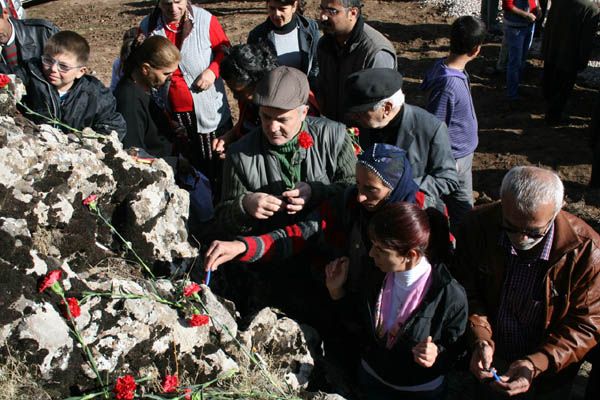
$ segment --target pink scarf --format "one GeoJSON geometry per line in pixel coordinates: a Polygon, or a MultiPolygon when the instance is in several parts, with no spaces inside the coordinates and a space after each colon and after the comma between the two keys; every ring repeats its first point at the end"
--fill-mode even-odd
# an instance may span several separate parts
{"type": "Polygon", "coordinates": [[[390,330],[386,331],[387,319],[390,318],[391,309],[393,302],[394,286],[394,272],[386,273],[376,305],[375,314],[376,330],[379,337],[382,338],[387,334],[386,348],[391,349],[396,341],[397,335],[401,328],[421,303],[431,284],[431,266],[424,258],[420,262],[427,262],[427,270],[414,283],[411,290],[406,299],[400,306],[394,322],[390,330]]]}

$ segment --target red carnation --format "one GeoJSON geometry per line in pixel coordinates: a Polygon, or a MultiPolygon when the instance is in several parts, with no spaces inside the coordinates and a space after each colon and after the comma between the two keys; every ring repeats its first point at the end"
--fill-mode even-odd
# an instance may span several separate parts
{"type": "Polygon", "coordinates": [[[354,152],[357,156],[361,154],[363,151],[359,144],[353,143],[354,152]]]}
{"type": "Polygon", "coordinates": [[[188,388],[187,387],[184,391],[185,395],[185,400],[191,400],[192,396],[192,389],[188,388]]]}
{"type": "Polygon", "coordinates": [[[209,316],[207,315],[199,314],[195,314],[188,320],[188,324],[192,327],[204,326],[205,325],[209,323],[209,316]]]}
{"type": "Polygon", "coordinates": [[[185,297],[190,297],[195,294],[199,292],[201,289],[201,287],[196,283],[191,283],[183,289],[183,293],[185,297]]]}
{"type": "MultiPolygon", "coordinates": [[[[80,306],[77,299],[73,297],[69,297],[71,298],[66,298],[71,318],[76,318],[80,316],[81,314],[80,306]]],[[[68,314],[67,309],[65,306],[63,314],[65,318],[69,319],[69,312],[68,314]]],[[[65,304],[64,300],[60,303],[64,306],[65,304]]]]}
{"type": "Polygon", "coordinates": [[[61,270],[51,270],[45,277],[39,287],[39,293],[43,292],[50,287],[56,292],[57,290],[61,291],[59,282],[57,281],[61,278],[62,272],[61,270]]]}
{"type": "Polygon", "coordinates": [[[7,86],[11,81],[11,80],[8,76],[4,74],[0,74],[0,88],[3,88],[7,86]]]}
{"type": "Polygon", "coordinates": [[[163,380],[162,385],[162,389],[164,393],[169,393],[174,392],[176,391],[179,384],[178,376],[176,375],[166,375],[163,380]]]}
{"type": "Polygon", "coordinates": [[[126,375],[122,377],[119,377],[116,382],[114,389],[115,397],[118,400],[133,400],[134,398],[136,387],[137,386],[134,377],[130,375],[126,375]]]}
{"type": "Polygon", "coordinates": [[[98,196],[94,194],[91,194],[83,200],[82,204],[92,210],[94,210],[96,209],[97,201],[98,196]]]}
{"type": "Polygon", "coordinates": [[[307,131],[303,131],[299,133],[298,140],[299,146],[305,149],[307,149],[313,146],[314,142],[312,137],[307,131]]]}
{"type": "Polygon", "coordinates": [[[360,135],[360,131],[358,127],[349,127],[351,128],[347,128],[349,133],[354,136],[358,136],[357,137],[360,135]]]}

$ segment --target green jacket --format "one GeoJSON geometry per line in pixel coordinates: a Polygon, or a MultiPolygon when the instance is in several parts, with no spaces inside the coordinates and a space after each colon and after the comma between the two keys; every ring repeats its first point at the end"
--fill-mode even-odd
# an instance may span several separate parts
{"type": "Polygon", "coordinates": [[[238,235],[244,233],[260,234],[294,222],[316,205],[326,198],[336,194],[354,182],[356,158],[352,144],[344,125],[324,118],[307,117],[306,122],[307,130],[312,137],[314,144],[308,149],[299,148],[301,160],[300,169],[300,181],[310,184],[312,191],[311,199],[303,211],[293,216],[281,211],[267,220],[257,220],[247,214],[242,205],[242,199],[248,193],[261,192],[280,196],[286,189],[282,176],[280,161],[270,148],[261,128],[254,130],[229,147],[224,165],[221,203],[215,209],[215,224],[218,231],[231,235],[238,235]]]}

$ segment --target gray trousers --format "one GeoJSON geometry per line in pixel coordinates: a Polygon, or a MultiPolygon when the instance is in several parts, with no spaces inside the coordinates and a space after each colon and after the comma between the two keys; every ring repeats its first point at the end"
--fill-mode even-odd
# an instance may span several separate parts
{"type": "Polygon", "coordinates": [[[473,195],[472,172],[473,152],[471,154],[456,160],[456,167],[459,180],[459,185],[458,189],[449,195],[445,196],[444,200],[447,206],[449,215],[451,231],[456,233],[456,229],[460,224],[465,216],[473,207],[473,195]]]}

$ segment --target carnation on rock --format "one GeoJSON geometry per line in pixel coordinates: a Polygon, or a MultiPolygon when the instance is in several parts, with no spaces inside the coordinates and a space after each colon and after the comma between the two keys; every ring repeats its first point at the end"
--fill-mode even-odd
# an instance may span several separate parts
{"type": "Polygon", "coordinates": [[[64,299],[61,303],[62,304],[64,308],[64,312],[63,313],[66,319],[75,318],[80,317],[81,313],[80,306],[78,301],[76,298],[70,297],[71,298],[66,298],[68,306],[68,308],[65,305],[64,299]],[[70,315],[69,317],[69,313],[70,311],[70,315]]]}
{"type": "Polygon", "coordinates": [[[45,291],[46,289],[50,288],[57,293],[62,293],[62,289],[61,289],[59,281],[62,275],[62,270],[52,270],[45,276],[41,284],[38,289],[40,293],[45,291]]]}
{"type": "Polygon", "coordinates": [[[163,380],[162,385],[162,389],[164,393],[169,393],[174,392],[176,391],[179,384],[178,376],[176,375],[166,375],[163,380]]]}
{"type": "Polygon", "coordinates": [[[207,325],[208,324],[210,319],[208,315],[199,314],[195,314],[188,320],[188,324],[192,327],[195,327],[207,325]]]}
{"type": "Polygon", "coordinates": [[[126,375],[118,378],[115,385],[114,390],[115,398],[118,400],[133,400],[135,396],[135,391],[137,386],[134,377],[130,375],[126,375]]]}
{"type": "Polygon", "coordinates": [[[185,287],[184,286],[183,293],[185,297],[190,297],[195,294],[199,292],[201,289],[201,287],[196,283],[190,283],[190,284],[185,287]]]}

